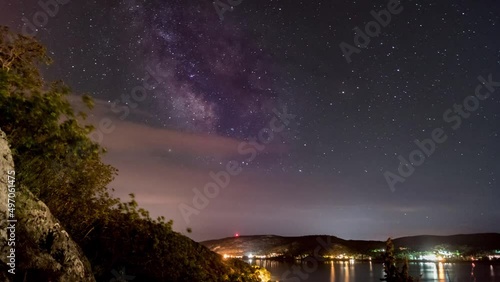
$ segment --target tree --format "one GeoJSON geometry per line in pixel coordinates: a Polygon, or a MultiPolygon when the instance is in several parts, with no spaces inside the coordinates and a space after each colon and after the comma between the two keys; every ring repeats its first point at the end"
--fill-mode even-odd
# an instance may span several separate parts
{"type": "Polygon", "coordinates": [[[396,265],[396,261],[394,253],[394,245],[391,238],[387,238],[386,245],[385,253],[383,254],[384,266],[384,270],[385,274],[384,278],[381,278],[381,281],[394,282],[417,282],[418,280],[409,275],[408,270],[409,269],[408,264],[408,260],[409,259],[405,258],[401,271],[400,271],[396,265]]]}
{"type": "MultiPolygon", "coordinates": [[[[75,242],[80,246],[91,263],[94,274],[98,281],[110,281],[112,269],[126,268],[141,281],[243,281],[256,282],[265,271],[255,269],[244,263],[225,263],[222,258],[205,247],[171,230],[173,221],[165,221],[164,216],[153,220],[145,209],[139,208],[134,195],[130,194],[131,201],[123,203],[110,195],[107,186],[118,171],[100,160],[106,150],[88,137],[94,126],[84,124],[86,113],[75,113],[67,98],[71,91],[62,81],[47,83],[40,74],[39,65],[51,63],[44,47],[33,38],[13,33],[6,27],[0,26],[0,127],[7,135],[16,168],[16,183],[18,187],[29,190],[47,205],[54,216],[58,219],[75,242]],[[229,274],[234,275],[234,279],[226,278],[229,274]]],[[[89,96],[81,96],[90,111],[94,105],[89,96]]],[[[38,281],[40,277],[24,277],[30,281],[38,281]]]]}
{"type": "MultiPolygon", "coordinates": [[[[94,220],[119,202],[108,194],[107,184],[113,180],[116,169],[101,162],[101,155],[106,151],[89,138],[88,134],[93,130],[93,126],[80,124],[85,120],[85,112],[75,113],[67,98],[71,90],[60,81],[48,83],[42,78],[38,69],[40,64],[49,64],[51,61],[46,54],[46,49],[33,38],[10,32],[7,27],[0,27],[0,127],[6,133],[11,146],[19,184],[30,190],[48,206],[53,214],[62,222],[76,241],[82,239],[91,231],[94,220]]],[[[90,110],[93,105],[92,100],[86,95],[81,98],[90,110]]]]}

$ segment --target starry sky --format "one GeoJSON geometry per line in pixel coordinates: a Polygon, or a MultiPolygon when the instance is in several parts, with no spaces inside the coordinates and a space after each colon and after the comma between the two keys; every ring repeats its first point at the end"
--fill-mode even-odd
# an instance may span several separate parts
{"type": "Polygon", "coordinates": [[[122,199],[135,192],[138,202],[155,216],[161,215],[174,220],[174,229],[198,241],[230,236],[261,234],[291,235],[328,234],[348,239],[382,239],[407,235],[500,232],[499,188],[500,126],[500,2],[492,0],[462,1],[400,1],[398,10],[384,25],[365,29],[379,11],[394,9],[392,1],[260,1],[162,1],[110,0],[98,1],[54,0],[44,8],[34,0],[3,0],[0,5],[0,24],[36,37],[46,45],[55,63],[42,71],[47,80],[63,79],[73,90],[72,101],[87,92],[97,101],[89,122],[98,125],[105,119],[112,129],[102,129],[99,142],[109,150],[104,160],[119,169],[119,175],[110,185],[122,199]],[[215,194],[199,196],[196,209],[193,199],[214,181],[212,175],[226,173],[228,164],[238,165],[238,175],[230,175],[229,183],[215,194]],[[414,140],[430,140],[438,128],[447,136],[426,156],[411,153],[418,148],[414,140]],[[397,168],[409,169],[409,156],[414,172],[402,177],[397,168]],[[353,50],[348,59],[341,49],[342,44],[353,50]],[[359,36],[359,31],[372,34],[365,43],[359,36]],[[387,172],[400,181],[388,184],[387,172]],[[481,94],[484,99],[473,98],[478,88],[481,94]],[[269,130],[273,123],[278,130],[269,130]],[[187,226],[194,231],[187,235],[187,226]]]}

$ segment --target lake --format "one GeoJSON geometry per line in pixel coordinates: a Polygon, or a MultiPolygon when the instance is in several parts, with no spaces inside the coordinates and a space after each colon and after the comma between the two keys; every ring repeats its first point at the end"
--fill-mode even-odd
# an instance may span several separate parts
{"type": "MultiPolygon", "coordinates": [[[[288,282],[310,281],[311,282],[364,282],[379,281],[384,275],[382,263],[368,262],[346,261],[326,262],[315,264],[295,263],[295,264],[273,261],[261,260],[246,261],[256,265],[263,266],[271,272],[273,281],[288,282]]],[[[422,273],[421,281],[458,282],[500,282],[500,264],[478,263],[458,263],[410,262],[410,275],[417,276],[422,273]]]]}

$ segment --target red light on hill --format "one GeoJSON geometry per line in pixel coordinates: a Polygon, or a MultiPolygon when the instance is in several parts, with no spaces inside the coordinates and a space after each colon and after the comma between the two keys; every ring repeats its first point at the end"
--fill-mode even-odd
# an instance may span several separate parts
{"type": "Polygon", "coordinates": [[[236,232],[235,237],[239,237],[239,233],[237,233],[236,232]]]}

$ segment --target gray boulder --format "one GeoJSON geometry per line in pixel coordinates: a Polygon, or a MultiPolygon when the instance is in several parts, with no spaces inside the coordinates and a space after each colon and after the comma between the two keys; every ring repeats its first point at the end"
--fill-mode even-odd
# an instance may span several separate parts
{"type": "Polygon", "coordinates": [[[8,172],[14,170],[12,155],[4,132],[0,130],[0,219],[1,223],[0,234],[0,281],[27,281],[95,281],[89,262],[78,245],[73,241],[57,219],[52,215],[48,207],[34,196],[27,188],[15,185],[15,218],[18,222],[8,222],[9,217],[8,202],[8,172]],[[14,246],[9,246],[8,238],[12,237],[11,230],[14,223],[15,227],[15,276],[9,273],[11,259],[7,257],[14,246]]]}

